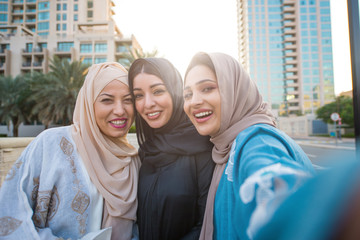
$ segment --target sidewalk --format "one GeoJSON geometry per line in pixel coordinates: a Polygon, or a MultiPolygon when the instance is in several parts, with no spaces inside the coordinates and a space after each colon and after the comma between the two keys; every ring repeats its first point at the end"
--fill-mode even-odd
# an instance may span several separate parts
{"type": "Polygon", "coordinates": [[[322,137],[310,136],[308,137],[293,137],[293,138],[299,145],[310,146],[314,146],[324,148],[344,149],[345,150],[355,150],[355,139],[353,138],[347,138],[337,139],[337,140],[333,137],[322,137]]]}

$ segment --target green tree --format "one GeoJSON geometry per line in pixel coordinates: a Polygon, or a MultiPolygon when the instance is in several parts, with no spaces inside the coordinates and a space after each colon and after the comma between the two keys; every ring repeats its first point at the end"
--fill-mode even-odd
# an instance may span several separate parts
{"type": "Polygon", "coordinates": [[[13,126],[13,136],[16,137],[18,136],[18,130],[21,123],[27,122],[31,120],[31,112],[35,102],[30,99],[32,92],[30,88],[29,79],[27,75],[20,75],[14,78],[10,76],[0,76],[0,122],[4,122],[9,126],[11,122],[13,126]]]}
{"type": "Polygon", "coordinates": [[[332,113],[336,112],[340,115],[342,123],[348,125],[349,127],[353,127],[354,125],[353,103],[352,98],[351,98],[347,96],[340,96],[335,99],[335,101],[325,105],[322,107],[318,108],[316,112],[317,116],[318,119],[322,119],[325,122],[329,123],[333,123],[333,122],[330,117],[332,113]]]}
{"type": "Polygon", "coordinates": [[[36,105],[33,109],[32,113],[38,116],[39,119],[47,128],[50,123],[57,124],[67,125],[72,122],[72,118],[77,95],[84,81],[86,73],[87,73],[88,65],[83,64],[82,61],[76,61],[70,62],[64,59],[62,60],[55,56],[51,61],[50,68],[51,71],[47,74],[34,72],[32,76],[32,89],[34,92],[32,99],[36,101],[36,105]]]}
{"type": "Polygon", "coordinates": [[[122,62],[122,63],[126,69],[129,69],[131,64],[137,59],[140,58],[157,57],[159,53],[157,49],[156,48],[154,49],[150,52],[144,52],[140,49],[137,49],[131,48],[128,46],[126,46],[128,52],[122,54],[122,58],[126,59],[127,61],[122,62]]]}

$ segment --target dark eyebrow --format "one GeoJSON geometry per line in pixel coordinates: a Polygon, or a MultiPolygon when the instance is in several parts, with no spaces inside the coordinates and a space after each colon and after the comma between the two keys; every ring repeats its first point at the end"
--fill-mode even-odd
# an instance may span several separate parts
{"type": "Polygon", "coordinates": [[[112,95],[107,93],[103,93],[98,96],[105,96],[103,95],[110,97],[115,97],[112,95]]]}
{"type": "MultiPolygon", "coordinates": [[[[194,85],[199,85],[205,82],[210,82],[217,83],[217,81],[210,79],[204,79],[202,80],[201,80],[195,83],[197,84],[194,85]]],[[[187,86],[183,88],[185,89],[184,90],[188,89],[191,87],[187,86]]]]}
{"type": "MultiPolygon", "coordinates": [[[[151,85],[150,88],[153,88],[161,85],[165,86],[165,84],[163,83],[158,83],[151,85]]],[[[139,88],[133,88],[133,91],[140,91],[143,89],[139,88]]]]}

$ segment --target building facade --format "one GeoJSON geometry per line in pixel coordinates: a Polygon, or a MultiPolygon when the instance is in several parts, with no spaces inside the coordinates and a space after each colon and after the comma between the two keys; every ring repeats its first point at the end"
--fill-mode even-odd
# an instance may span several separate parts
{"type": "Polygon", "coordinates": [[[239,59],[249,71],[251,76],[256,82],[265,100],[271,104],[273,110],[280,116],[289,116],[307,114],[314,114],[317,108],[333,101],[335,97],[334,90],[330,10],[330,0],[237,0],[239,51],[239,59]]]}
{"type": "Polygon", "coordinates": [[[141,47],[134,36],[124,37],[113,19],[114,12],[112,7],[116,6],[112,0],[0,0],[0,75],[10,75],[14,77],[17,75],[32,71],[41,71],[45,73],[49,71],[49,61],[55,55],[70,60],[82,60],[87,64],[99,63],[107,61],[116,61],[124,64],[128,61],[123,55],[136,49],[141,51],[141,47]]]}

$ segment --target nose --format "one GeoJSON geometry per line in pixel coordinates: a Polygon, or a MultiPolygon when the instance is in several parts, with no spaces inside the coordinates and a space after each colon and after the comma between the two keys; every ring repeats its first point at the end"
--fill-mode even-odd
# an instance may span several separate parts
{"type": "Polygon", "coordinates": [[[145,97],[145,105],[144,107],[149,109],[153,107],[155,104],[155,102],[152,95],[148,94],[146,94],[145,97]]]}
{"type": "Polygon", "coordinates": [[[202,95],[196,92],[193,92],[193,94],[191,100],[191,105],[194,106],[199,105],[203,103],[203,98],[200,96],[202,95]]]}
{"type": "Polygon", "coordinates": [[[124,114],[125,112],[122,102],[118,101],[114,106],[113,112],[115,112],[113,113],[120,116],[124,114]]]}

